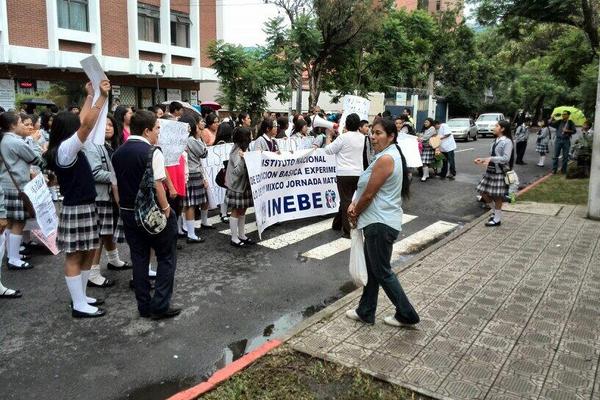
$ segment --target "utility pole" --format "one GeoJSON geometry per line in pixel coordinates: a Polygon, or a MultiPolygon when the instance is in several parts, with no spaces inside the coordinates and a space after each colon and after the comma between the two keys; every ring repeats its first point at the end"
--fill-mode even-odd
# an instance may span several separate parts
{"type": "Polygon", "coordinates": [[[600,63],[599,66],[599,74],[597,78],[597,88],[594,127],[594,132],[592,152],[592,158],[590,172],[590,177],[588,201],[588,218],[598,220],[600,220],[600,63]]]}

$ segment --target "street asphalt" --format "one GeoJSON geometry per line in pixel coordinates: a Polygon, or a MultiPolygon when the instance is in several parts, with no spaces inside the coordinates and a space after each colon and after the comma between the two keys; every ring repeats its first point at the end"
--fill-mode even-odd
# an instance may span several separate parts
{"type": "MultiPolygon", "coordinates": [[[[353,289],[347,269],[349,251],[345,250],[322,260],[303,257],[303,252],[338,239],[340,233],[326,230],[277,250],[256,246],[250,249],[237,249],[230,246],[228,237],[217,231],[229,228],[220,223],[217,230],[200,233],[208,239],[205,244],[185,245],[179,252],[173,303],[185,309],[175,320],[156,322],[138,317],[133,293],[128,287],[130,272],[106,272],[107,276],[118,281],[114,288],[88,290],[88,295],[106,298],[107,317],[94,320],[73,320],[70,315],[68,295],[62,272],[63,256],[49,256],[41,250],[34,255],[35,268],[27,271],[8,271],[2,265],[2,281],[6,286],[23,290],[23,298],[15,300],[0,300],[1,327],[0,332],[0,384],[3,399],[88,399],[92,400],[141,399],[162,399],[205,379],[216,370],[288,329],[353,289]]],[[[422,184],[416,176],[411,188],[412,196],[404,205],[405,213],[417,217],[405,226],[399,240],[415,233],[438,221],[453,222],[460,226],[480,216],[484,211],[476,201],[475,187],[484,170],[472,163],[474,158],[488,156],[492,138],[479,139],[475,142],[459,143],[456,156],[458,173],[456,181],[432,179],[422,184]]],[[[535,138],[532,134],[525,159],[529,165],[515,167],[523,186],[550,172],[550,168],[536,167],[535,138]]],[[[323,220],[313,219],[283,223],[268,229],[262,239],[268,239],[323,220]]],[[[121,250],[122,259],[128,259],[128,251],[125,245],[121,250]]]]}

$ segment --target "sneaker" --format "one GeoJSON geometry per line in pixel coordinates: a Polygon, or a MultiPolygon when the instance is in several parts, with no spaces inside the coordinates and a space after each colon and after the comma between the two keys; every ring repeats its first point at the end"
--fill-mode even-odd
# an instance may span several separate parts
{"type": "Polygon", "coordinates": [[[395,327],[409,327],[413,326],[413,324],[409,324],[403,323],[399,321],[393,316],[388,316],[384,317],[384,323],[387,325],[395,327]]]}
{"type": "Polygon", "coordinates": [[[348,318],[355,321],[367,324],[373,325],[375,323],[370,323],[363,320],[360,317],[357,313],[356,310],[352,309],[353,310],[347,310],[345,314],[347,318],[348,318]]]}

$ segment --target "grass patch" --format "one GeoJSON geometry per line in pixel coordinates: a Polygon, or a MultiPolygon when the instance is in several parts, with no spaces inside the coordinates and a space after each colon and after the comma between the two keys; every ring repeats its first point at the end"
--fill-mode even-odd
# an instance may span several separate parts
{"type": "Polygon", "coordinates": [[[361,400],[367,399],[384,400],[424,399],[399,387],[376,379],[353,368],[348,368],[332,363],[326,362],[292,350],[284,345],[268,354],[245,370],[234,376],[217,388],[201,398],[203,400],[314,400],[322,399],[361,400]]]}
{"type": "Polygon", "coordinates": [[[588,199],[589,179],[566,179],[561,175],[554,175],[534,188],[520,196],[518,200],[546,203],[559,203],[566,204],[583,205],[587,204],[588,199]]]}

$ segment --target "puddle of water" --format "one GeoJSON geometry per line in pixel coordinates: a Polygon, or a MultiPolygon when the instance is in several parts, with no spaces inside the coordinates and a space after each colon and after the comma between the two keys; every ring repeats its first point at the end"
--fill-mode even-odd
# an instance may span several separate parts
{"type": "Polygon", "coordinates": [[[171,380],[167,380],[147,385],[134,390],[120,399],[121,400],[162,400],[167,398],[178,392],[186,389],[196,384],[197,380],[193,377],[185,377],[183,378],[178,378],[171,380]]]}

